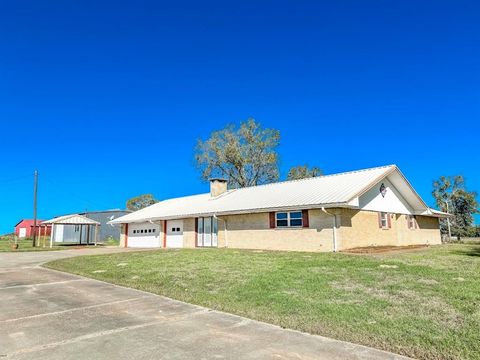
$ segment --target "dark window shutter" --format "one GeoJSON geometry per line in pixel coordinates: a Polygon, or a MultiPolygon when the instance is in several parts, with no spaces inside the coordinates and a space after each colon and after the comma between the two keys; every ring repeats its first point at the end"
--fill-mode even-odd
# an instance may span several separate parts
{"type": "Polygon", "coordinates": [[[418,226],[417,217],[415,214],[414,219],[414,223],[415,229],[416,229],[420,228],[418,226]]]}
{"type": "Polygon", "coordinates": [[[309,227],[309,215],[308,210],[302,210],[302,221],[304,229],[309,227]]]}
{"type": "Polygon", "coordinates": [[[125,242],[124,247],[128,247],[128,223],[126,223],[125,226],[125,242]]]}
{"type": "Polygon", "coordinates": [[[379,212],[378,213],[378,222],[379,228],[382,228],[382,223],[381,214],[383,213],[379,212]]]}
{"type": "Polygon", "coordinates": [[[389,213],[387,213],[387,217],[388,227],[390,230],[391,226],[391,214],[389,213]]]}
{"type": "Polygon", "coordinates": [[[195,246],[197,246],[198,242],[198,218],[195,218],[195,246]]]}
{"type": "Polygon", "coordinates": [[[274,228],[276,227],[275,214],[274,212],[270,212],[269,215],[269,222],[270,228],[274,228]]]}

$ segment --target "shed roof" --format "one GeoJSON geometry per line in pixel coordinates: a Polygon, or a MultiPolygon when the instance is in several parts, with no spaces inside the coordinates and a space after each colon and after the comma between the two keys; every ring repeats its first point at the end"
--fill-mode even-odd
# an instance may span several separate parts
{"type": "Polygon", "coordinates": [[[100,225],[100,223],[89,218],[85,216],[77,214],[73,214],[69,215],[66,215],[54,218],[43,222],[43,224],[53,224],[60,225],[58,224],[67,225],[100,225]]]}
{"type": "Polygon", "coordinates": [[[356,207],[354,200],[378,182],[389,175],[397,187],[402,189],[409,201],[418,214],[431,215],[427,206],[395,165],[379,167],[305,179],[281,182],[263,185],[230,190],[214,198],[208,193],[165,200],[145,208],[110,221],[111,224],[127,223],[202,216],[222,215],[269,211],[293,209],[297,208],[344,207],[356,207]]]}

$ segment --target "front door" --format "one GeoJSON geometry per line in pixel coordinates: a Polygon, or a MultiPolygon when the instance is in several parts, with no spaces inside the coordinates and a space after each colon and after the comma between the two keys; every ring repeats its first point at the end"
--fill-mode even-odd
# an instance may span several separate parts
{"type": "Polygon", "coordinates": [[[218,219],[214,217],[201,217],[196,220],[198,221],[197,228],[197,247],[218,247],[218,219]]]}
{"type": "Polygon", "coordinates": [[[19,231],[19,237],[22,238],[26,237],[26,228],[20,228],[19,231]]]}
{"type": "Polygon", "coordinates": [[[179,248],[183,247],[183,220],[168,220],[167,223],[167,230],[166,247],[169,248],[179,248]]]}

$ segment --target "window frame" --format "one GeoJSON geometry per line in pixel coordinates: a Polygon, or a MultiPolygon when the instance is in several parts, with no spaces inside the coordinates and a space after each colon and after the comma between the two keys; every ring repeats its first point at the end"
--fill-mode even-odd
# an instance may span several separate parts
{"type": "Polygon", "coordinates": [[[381,229],[388,230],[389,228],[389,213],[385,212],[380,212],[380,221],[381,229]],[[383,223],[385,220],[385,226],[383,223]],[[385,218],[383,217],[385,214],[385,218]]]}
{"type": "Polygon", "coordinates": [[[283,211],[275,212],[275,228],[283,229],[288,228],[303,228],[304,224],[303,213],[301,210],[296,210],[292,211],[283,211]],[[300,221],[300,225],[293,225],[291,224],[292,220],[296,221],[300,221]],[[281,214],[287,214],[286,218],[279,218],[278,215],[281,214]],[[286,225],[279,225],[278,221],[286,221],[286,225]],[[291,214],[294,213],[298,213],[300,217],[292,217],[291,214]]]}
{"type": "Polygon", "coordinates": [[[416,216],[414,215],[407,215],[407,221],[408,229],[413,230],[417,229],[417,225],[416,216]]]}

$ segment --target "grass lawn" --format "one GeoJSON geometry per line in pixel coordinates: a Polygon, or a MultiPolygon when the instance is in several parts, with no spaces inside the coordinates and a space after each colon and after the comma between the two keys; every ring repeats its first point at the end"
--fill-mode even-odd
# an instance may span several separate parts
{"type": "Polygon", "coordinates": [[[49,238],[45,240],[46,247],[43,247],[43,237],[40,241],[40,246],[32,247],[32,238],[27,238],[17,239],[17,243],[19,246],[17,250],[11,250],[11,243],[13,243],[12,237],[8,236],[2,236],[0,239],[0,252],[14,252],[35,251],[39,251],[60,250],[66,248],[63,246],[54,246],[51,248],[49,248],[49,238]]]}
{"type": "Polygon", "coordinates": [[[374,347],[422,359],[480,359],[480,245],[440,245],[416,251],[369,255],[247,251],[228,249],[206,249],[162,250],[69,258],[48,263],[49,267],[163,295],[180,300],[299,330],[374,347]]]}
{"type": "MultiPolygon", "coordinates": [[[[44,241],[43,237],[39,240],[40,246],[32,247],[32,238],[27,238],[17,239],[18,249],[14,250],[11,248],[11,244],[14,243],[12,236],[0,236],[0,252],[17,252],[40,251],[45,251],[66,250],[81,246],[81,247],[85,247],[88,245],[68,244],[58,243],[54,243],[52,248],[49,247],[50,241],[50,237],[45,237],[45,247],[43,247],[44,241]]],[[[99,243],[98,246],[106,245],[111,246],[118,246],[119,242],[118,240],[113,240],[109,239],[103,243],[99,243]]],[[[89,247],[93,247],[94,245],[90,243],[89,247]]]]}
{"type": "Polygon", "coordinates": [[[107,238],[109,239],[105,239],[103,243],[99,243],[99,244],[107,246],[119,246],[120,242],[120,240],[119,239],[107,238]]]}

